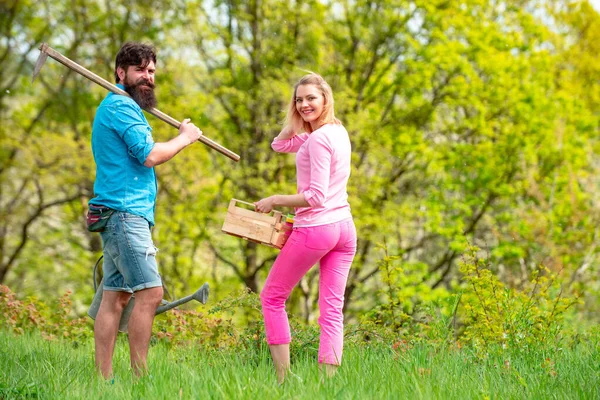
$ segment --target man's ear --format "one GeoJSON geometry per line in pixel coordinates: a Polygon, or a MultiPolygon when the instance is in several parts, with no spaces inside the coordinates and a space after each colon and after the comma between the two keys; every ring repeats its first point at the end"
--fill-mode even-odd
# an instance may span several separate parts
{"type": "Polygon", "coordinates": [[[119,83],[121,83],[123,82],[125,78],[126,72],[122,67],[117,67],[117,71],[116,71],[119,78],[119,83]]]}

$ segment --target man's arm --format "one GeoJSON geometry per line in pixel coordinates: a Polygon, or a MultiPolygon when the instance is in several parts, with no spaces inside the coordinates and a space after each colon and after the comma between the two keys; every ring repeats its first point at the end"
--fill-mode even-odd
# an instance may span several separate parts
{"type": "Polygon", "coordinates": [[[150,168],[168,161],[171,159],[183,149],[198,140],[202,134],[202,131],[193,124],[189,122],[189,119],[185,119],[181,124],[179,130],[179,135],[167,142],[156,143],[148,155],[144,163],[145,166],[150,168]]]}

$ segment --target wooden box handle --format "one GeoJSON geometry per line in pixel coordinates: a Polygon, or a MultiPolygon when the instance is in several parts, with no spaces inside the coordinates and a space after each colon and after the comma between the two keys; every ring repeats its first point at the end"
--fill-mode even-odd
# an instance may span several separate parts
{"type": "MultiPolygon", "coordinates": [[[[252,203],[237,199],[233,198],[230,202],[228,209],[229,211],[233,212],[236,205],[236,203],[240,203],[253,207],[256,211],[256,207],[254,203],[252,203]]],[[[271,211],[276,219],[277,222],[281,221],[282,217],[282,211],[273,210],[271,211]]]]}

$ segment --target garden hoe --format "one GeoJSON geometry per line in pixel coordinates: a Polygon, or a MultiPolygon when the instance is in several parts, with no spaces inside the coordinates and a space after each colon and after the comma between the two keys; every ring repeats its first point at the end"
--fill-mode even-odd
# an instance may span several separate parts
{"type": "MultiPolygon", "coordinates": [[[[35,65],[32,80],[33,81],[39,73],[48,56],[54,59],[67,67],[106,89],[116,94],[130,97],[128,93],[88,70],[69,59],[50,47],[45,42],[39,48],[41,52],[35,65]]],[[[203,135],[199,137],[199,141],[228,157],[234,161],[239,161],[240,156],[203,135]]],[[[168,124],[178,129],[181,123],[168,115],[154,108],[144,110],[168,124]]]]}

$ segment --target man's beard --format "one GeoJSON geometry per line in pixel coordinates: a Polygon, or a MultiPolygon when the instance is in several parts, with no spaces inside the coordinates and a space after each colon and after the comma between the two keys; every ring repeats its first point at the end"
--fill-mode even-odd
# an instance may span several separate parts
{"type": "Polygon", "coordinates": [[[127,76],[124,81],[125,90],[140,107],[144,109],[150,109],[156,107],[157,103],[154,91],[155,85],[152,83],[142,78],[138,80],[138,81],[131,85],[127,81],[127,76]]]}

